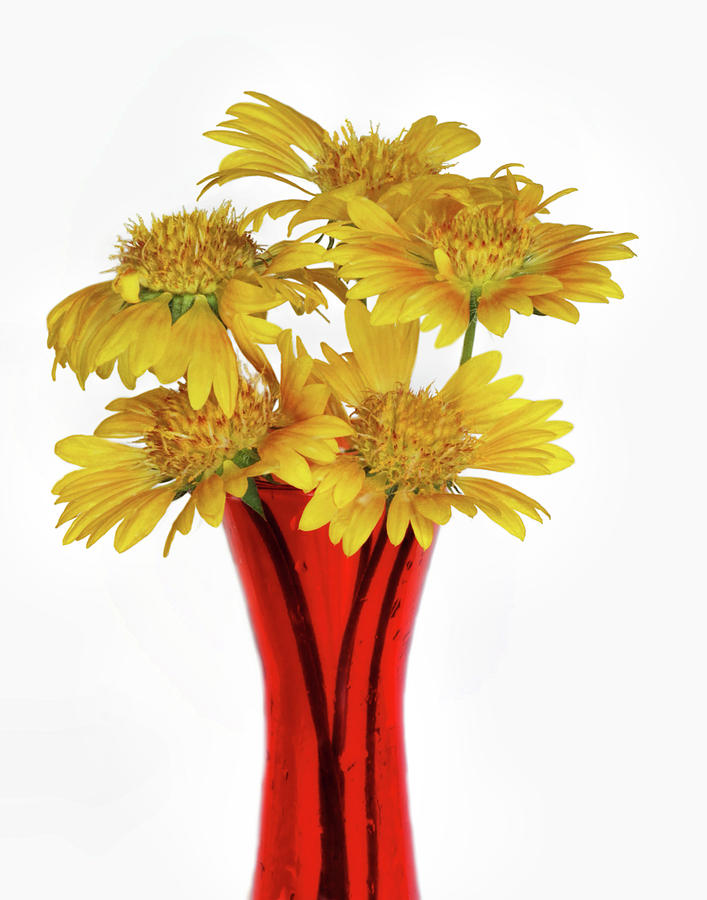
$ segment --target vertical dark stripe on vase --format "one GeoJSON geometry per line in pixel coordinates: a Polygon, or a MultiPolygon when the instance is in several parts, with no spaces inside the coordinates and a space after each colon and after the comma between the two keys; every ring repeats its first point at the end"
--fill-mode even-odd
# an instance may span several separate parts
{"type": "Polygon", "coordinates": [[[409,526],[394,563],[383,600],[379,617],[371,661],[367,702],[366,737],[366,762],[365,785],[366,812],[368,823],[367,841],[368,855],[368,900],[380,900],[378,892],[378,850],[376,778],[376,724],[378,709],[378,691],[383,654],[388,626],[395,606],[395,601],[400,581],[414,537],[411,527],[409,526]]]}
{"type": "Polygon", "coordinates": [[[263,502],[263,509],[267,524],[260,515],[248,507],[249,514],[268,548],[285,600],[301,665],[318,747],[321,839],[322,859],[318,898],[329,900],[349,900],[349,882],[346,852],[346,839],[337,762],[330,737],[324,678],[314,630],[301,583],[295,569],[293,560],[281,531],[269,507],[263,502]]]}
{"type": "Polygon", "coordinates": [[[348,702],[349,681],[355,644],[356,630],[369,588],[382,554],[386,541],[385,523],[383,525],[371,552],[371,539],[367,540],[362,549],[352,605],[345,627],[337,668],[333,725],[333,747],[338,760],[343,752],[346,732],[346,717],[348,702]]]}

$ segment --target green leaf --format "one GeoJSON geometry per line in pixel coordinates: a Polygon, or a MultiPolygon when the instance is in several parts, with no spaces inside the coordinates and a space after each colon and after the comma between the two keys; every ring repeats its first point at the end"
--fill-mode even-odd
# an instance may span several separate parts
{"type": "Polygon", "coordinates": [[[169,304],[172,316],[172,320],[173,324],[185,313],[191,308],[195,300],[195,294],[175,294],[169,304]]]}
{"type": "Polygon", "coordinates": [[[257,450],[250,448],[244,448],[237,451],[231,460],[240,468],[245,468],[259,461],[260,458],[257,450]]]}
{"type": "Polygon", "coordinates": [[[240,499],[262,517],[265,518],[261,501],[257,489],[255,478],[248,478],[248,487],[245,493],[240,499]]]}

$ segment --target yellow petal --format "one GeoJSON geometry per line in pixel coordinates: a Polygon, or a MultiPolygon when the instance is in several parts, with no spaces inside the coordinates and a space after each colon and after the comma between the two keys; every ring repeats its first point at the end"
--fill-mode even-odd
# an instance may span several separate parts
{"type": "Polygon", "coordinates": [[[442,525],[449,521],[451,514],[451,507],[448,494],[439,493],[441,494],[427,495],[420,494],[412,496],[412,503],[418,513],[438,525],[442,525]]]}
{"type": "Polygon", "coordinates": [[[482,298],[479,304],[477,314],[479,322],[483,325],[490,331],[499,336],[503,336],[507,330],[510,323],[510,312],[508,308],[501,303],[487,302],[482,298]]]}
{"type": "Polygon", "coordinates": [[[275,255],[267,269],[268,275],[290,271],[297,268],[327,261],[327,251],[318,244],[312,243],[292,241],[273,246],[268,250],[275,255]]]}
{"type": "Polygon", "coordinates": [[[192,494],[172,525],[165,543],[163,554],[165,558],[169,553],[172,543],[177,531],[185,535],[189,533],[191,529],[193,521],[195,506],[194,498],[192,494]]]}
{"type": "Polygon", "coordinates": [[[410,497],[408,493],[404,491],[398,491],[394,496],[388,509],[387,520],[386,524],[388,536],[391,543],[397,546],[401,543],[407,530],[410,521],[411,511],[410,497]]]}
{"type": "Polygon", "coordinates": [[[235,497],[242,497],[247,491],[250,474],[247,469],[242,469],[237,467],[230,461],[225,461],[223,468],[223,474],[222,479],[225,491],[235,497]]]}
{"type": "Polygon", "coordinates": [[[365,472],[357,462],[352,462],[349,464],[341,467],[341,474],[333,490],[333,499],[336,506],[340,508],[347,505],[360,493],[365,481],[365,472]]]}
{"type": "Polygon", "coordinates": [[[254,368],[272,385],[277,385],[277,379],[271,365],[260,346],[253,339],[250,332],[249,324],[252,317],[241,315],[234,315],[229,322],[229,326],[239,349],[254,368]]]}
{"type": "Polygon", "coordinates": [[[305,508],[300,519],[299,528],[304,531],[316,530],[329,522],[336,513],[338,509],[334,502],[331,492],[323,492],[321,493],[316,493],[308,503],[305,508]]]}
{"type": "Polygon", "coordinates": [[[439,273],[450,280],[454,280],[456,277],[456,273],[449,257],[442,249],[438,248],[434,250],[434,259],[439,273]]]}
{"type": "Polygon", "coordinates": [[[136,303],[139,301],[140,281],[138,274],[134,271],[126,271],[117,277],[113,284],[114,288],[127,303],[136,303]]]}
{"type": "Polygon", "coordinates": [[[370,199],[363,197],[354,197],[348,201],[347,208],[352,221],[361,230],[404,237],[404,232],[384,209],[370,199]]]}
{"type": "Polygon", "coordinates": [[[345,313],[347,334],[355,356],[369,389],[383,393],[393,389],[398,384],[408,387],[416,358],[419,333],[417,322],[396,325],[374,326],[370,324],[370,314],[364,305],[358,301],[349,301],[346,305],[345,313]]]}
{"type": "Polygon", "coordinates": [[[135,461],[141,457],[144,451],[138,448],[116,444],[104,438],[86,435],[75,435],[60,440],[55,447],[56,454],[65,461],[77,465],[87,467],[107,467],[118,463],[135,461]]]}
{"type": "Polygon", "coordinates": [[[356,552],[366,541],[374,529],[385,509],[385,497],[383,493],[375,493],[371,492],[360,495],[352,506],[342,541],[342,548],[345,555],[349,556],[356,552]]]}
{"type": "Polygon", "coordinates": [[[262,453],[263,460],[269,464],[273,462],[276,466],[278,477],[289,484],[306,492],[311,491],[314,485],[310,468],[306,460],[289,446],[281,443],[275,446],[274,442],[268,442],[262,453]]]}
{"type": "Polygon", "coordinates": [[[119,552],[123,552],[150,533],[166,511],[173,498],[173,489],[154,489],[135,510],[132,514],[126,517],[116,531],[114,542],[115,549],[119,552]]]}
{"type": "Polygon", "coordinates": [[[411,504],[411,513],[410,520],[413,531],[418,542],[423,549],[428,549],[434,538],[434,525],[419,508],[415,498],[413,496],[411,504]]]}
{"type": "Polygon", "coordinates": [[[226,283],[219,297],[218,308],[221,319],[230,327],[232,317],[238,315],[250,315],[258,313],[262,313],[282,304],[282,300],[264,278],[255,284],[235,278],[226,283]]]}
{"type": "Polygon", "coordinates": [[[215,527],[221,524],[225,505],[225,494],[223,482],[220,476],[213,474],[199,483],[193,493],[197,509],[201,517],[209,524],[215,527]]]}

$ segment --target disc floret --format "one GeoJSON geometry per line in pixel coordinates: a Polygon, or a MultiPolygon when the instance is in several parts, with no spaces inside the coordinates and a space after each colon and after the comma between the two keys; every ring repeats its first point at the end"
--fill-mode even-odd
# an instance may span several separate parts
{"type": "Polygon", "coordinates": [[[257,459],[254,449],[262,443],[270,428],[274,403],[268,387],[258,382],[241,380],[233,416],[227,417],[212,396],[199,410],[192,409],[185,385],[180,385],[180,391],[164,391],[160,405],[153,411],[153,422],[143,438],[147,459],[165,480],[173,478],[177,491],[190,490],[195,483],[220,470],[226,460],[238,461],[249,452],[257,459]]]}
{"type": "Polygon", "coordinates": [[[238,275],[244,267],[253,267],[257,257],[258,247],[229,203],[225,202],[211,213],[198,209],[165,215],[159,218],[153,216],[149,226],[139,217],[127,224],[128,236],[119,240],[117,247],[117,284],[126,299],[139,299],[130,290],[137,286],[143,294],[167,292],[176,295],[213,295],[221,284],[238,275]]]}
{"type": "Polygon", "coordinates": [[[384,393],[370,393],[356,410],[353,422],[356,432],[350,441],[368,475],[383,475],[391,492],[398,488],[418,492],[439,490],[450,483],[462,471],[470,465],[476,438],[465,429],[461,411],[427,388],[417,391],[399,385],[384,393]]]}
{"type": "Polygon", "coordinates": [[[366,188],[366,195],[373,198],[377,197],[389,186],[410,180],[422,175],[436,174],[446,167],[433,162],[416,148],[405,143],[401,136],[394,139],[383,139],[377,130],[360,137],[348,120],[341,130],[341,136],[336,132],[323,138],[321,144],[321,150],[315,165],[312,180],[323,191],[332,190],[361,180],[366,188]]]}
{"type": "Polygon", "coordinates": [[[438,220],[428,218],[424,231],[424,238],[433,246],[442,250],[450,261],[454,274],[472,287],[481,287],[488,282],[511,277],[521,271],[524,263],[528,260],[532,234],[529,223],[518,218],[514,209],[509,205],[496,205],[477,208],[462,208],[454,215],[438,220]]]}

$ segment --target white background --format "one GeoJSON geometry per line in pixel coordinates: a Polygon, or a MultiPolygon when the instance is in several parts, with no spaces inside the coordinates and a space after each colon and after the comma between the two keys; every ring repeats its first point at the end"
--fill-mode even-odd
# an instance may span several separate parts
{"type": "MultiPolygon", "coordinates": [[[[406,704],[411,802],[423,900],[673,900],[706,898],[707,803],[705,710],[704,501],[705,411],[702,378],[705,341],[703,36],[686,3],[451,3],[393,8],[387,3],[68,3],[22,4],[6,26],[4,56],[3,300],[0,357],[3,367],[3,585],[0,628],[0,893],[9,900],[240,899],[248,894],[254,859],[264,741],[259,663],[223,533],[203,524],[161,559],[165,526],[121,557],[106,538],[92,548],[62,547],[49,488],[67,469],[52,453],[59,436],[93,430],[104,404],[125,389],[91,379],[83,395],[67,369],[51,384],[45,313],[65,295],[100,278],[125,219],[193,204],[196,180],[214,170],[225,148],[201,137],[247,89],[270,92],[333,129],[347,116],[364,131],[371,119],[390,137],[421,114],[465,121],[483,138],[458,170],[472,176],[516,160],[550,192],[570,185],[582,189],[553,206],[553,219],[639,233],[638,258],[614,265],[626,299],[583,310],[580,325],[516,317],[505,340],[480,333],[477,347],[504,350],[504,373],[523,372],[525,397],[562,397],[576,430],[563,441],[578,460],[572,469],[548,478],[510,480],[546,504],[554,517],[520,543],[486,520],[460,518],[441,533],[413,643],[406,704]]],[[[213,191],[204,202],[232,198],[240,208],[292,193],[253,179],[213,191]]],[[[428,349],[419,379],[450,374],[458,348],[433,358],[428,349]]],[[[313,350],[320,328],[303,332],[313,350]]]]}

